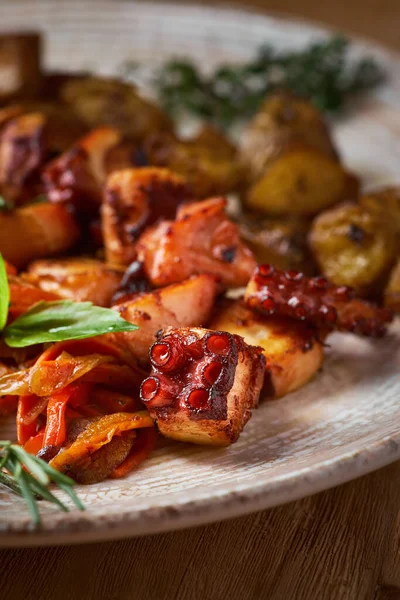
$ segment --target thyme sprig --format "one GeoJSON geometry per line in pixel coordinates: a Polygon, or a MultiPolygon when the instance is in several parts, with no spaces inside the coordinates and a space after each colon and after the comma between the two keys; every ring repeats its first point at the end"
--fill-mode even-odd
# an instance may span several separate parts
{"type": "MultiPolygon", "coordinates": [[[[263,45],[252,60],[246,63],[221,65],[210,75],[205,75],[200,68],[189,59],[169,60],[155,72],[151,82],[162,105],[173,116],[181,115],[182,111],[211,121],[225,128],[229,127],[236,121],[250,118],[256,111],[267,94],[278,89],[286,89],[300,96],[308,98],[322,111],[332,113],[339,111],[343,106],[348,98],[357,93],[371,89],[383,81],[385,75],[383,69],[370,57],[365,57],[357,61],[350,60],[349,54],[350,42],[342,36],[336,36],[329,39],[313,43],[305,49],[292,51],[278,51],[270,45],[263,45]]],[[[126,76],[134,78],[137,71],[137,63],[126,61],[120,71],[126,76]]]]}
{"type": "Polygon", "coordinates": [[[55,470],[43,460],[27,452],[21,447],[8,441],[0,441],[0,483],[6,486],[12,491],[22,496],[25,500],[35,526],[39,525],[41,521],[38,503],[38,499],[46,500],[54,504],[62,511],[68,512],[69,508],[48,489],[49,484],[53,483],[71,498],[76,507],[80,510],[84,510],[84,506],[76,495],[73,489],[74,481],[62,473],[55,470]]]}

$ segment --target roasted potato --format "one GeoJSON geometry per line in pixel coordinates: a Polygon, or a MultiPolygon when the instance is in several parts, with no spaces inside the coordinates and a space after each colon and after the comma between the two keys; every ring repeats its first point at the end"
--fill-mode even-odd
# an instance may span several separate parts
{"type": "Polygon", "coordinates": [[[50,201],[70,204],[81,215],[92,215],[98,212],[102,199],[102,188],[108,175],[112,170],[135,165],[135,146],[125,140],[118,130],[110,127],[102,127],[92,131],[81,139],[69,150],[47,165],[42,174],[44,185],[50,201]]]}
{"type": "Polygon", "coordinates": [[[148,352],[151,345],[155,340],[157,332],[168,326],[175,327],[202,326],[209,320],[213,307],[218,288],[215,278],[209,275],[199,275],[177,284],[171,285],[153,292],[141,294],[130,300],[114,305],[114,309],[118,310],[124,319],[139,326],[139,332],[114,334],[119,343],[123,343],[143,364],[147,364],[149,360],[148,352]]]}
{"type": "Polygon", "coordinates": [[[354,176],[348,174],[341,165],[336,151],[330,138],[328,130],[319,113],[310,102],[285,94],[276,94],[267,99],[261,109],[242,136],[240,150],[241,158],[247,173],[248,188],[244,196],[246,207],[272,215],[314,215],[325,208],[338,202],[355,197],[358,192],[358,184],[354,176]]]}
{"type": "Polygon", "coordinates": [[[384,300],[385,306],[389,308],[395,312],[400,312],[400,258],[396,265],[393,269],[390,276],[389,281],[385,289],[384,294],[384,300]]]}
{"type": "Polygon", "coordinates": [[[106,307],[110,306],[113,295],[118,288],[123,274],[123,269],[105,264],[97,260],[86,258],[69,258],[67,259],[51,259],[36,261],[30,264],[24,278],[46,291],[55,293],[60,297],[74,300],[78,302],[89,301],[96,305],[106,307]]]}
{"type": "Polygon", "coordinates": [[[307,235],[311,224],[307,219],[295,218],[269,218],[259,213],[245,213],[239,217],[240,234],[242,239],[254,253],[257,262],[271,264],[282,269],[296,269],[311,274],[316,269],[307,243],[307,235]]]}
{"type": "Polygon", "coordinates": [[[107,261],[115,264],[128,265],[136,258],[136,242],[144,228],[152,224],[161,218],[171,219],[175,217],[178,206],[183,202],[192,199],[191,193],[183,178],[167,169],[152,167],[137,169],[126,169],[112,173],[107,180],[104,193],[104,199],[101,210],[103,237],[107,261]]]}
{"type": "Polygon", "coordinates": [[[387,276],[396,259],[397,250],[396,231],[383,213],[373,212],[358,204],[346,203],[326,211],[315,218],[309,236],[310,246],[323,275],[336,285],[345,285],[353,287],[359,295],[375,295],[380,292],[387,276]]]}
{"type": "Polygon", "coordinates": [[[72,248],[79,238],[80,232],[76,223],[72,216],[63,206],[46,203],[38,203],[19,208],[11,212],[0,212],[0,252],[7,261],[19,268],[36,259],[55,255],[72,248]]]}
{"type": "Polygon", "coordinates": [[[387,218],[395,229],[400,240],[400,187],[384,187],[386,188],[378,189],[362,196],[359,201],[360,205],[372,212],[377,214],[379,218],[387,218]]]}
{"type": "Polygon", "coordinates": [[[264,379],[265,361],[260,348],[247,345],[241,337],[224,332],[197,328],[169,328],[153,345],[150,352],[152,367],[151,376],[144,380],[141,387],[141,399],[145,404],[152,418],[156,420],[161,433],[167,437],[187,442],[208,445],[227,446],[237,440],[244,426],[251,416],[251,410],[256,407],[264,379]]]}
{"type": "Polygon", "coordinates": [[[12,33],[4,33],[0,35],[0,78],[1,82],[0,93],[0,103],[7,102],[22,98],[32,98],[38,96],[42,83],[41,60],[41,39],[39,33],[31,33],[25,32],[20,34],[12,33]]]}
{"type": "Polygon", "coordinates": [[[133,85],[110,79],[90,76],[86,78],[74,78],[66,81],[60,92],[61,99],[91,128],[108,125],[121,131],[127,137],[140,142],[153,133],[166,130],[172,131],[172,122],[163,111],[150,101],[141,97],[133,85]]]}
{"type": "Polygon", "coordinates": [[[256,263],[252,253],[240,240],[238,226],[229,220],[225,213],[226,201],[222,198],[213,198],[208,200],[185,205],[178,209],[176,221],[163,221],[144,232],[137,243],[138,260],[143,262],[145,271],[152,284],[157,287],[184,280],[194,274],[205,273],[214,274],[225,287],[239,287],[245,285],[250,278],[256,263]]]}
{"type": "Polygon", "coordinates": [[[210,329],[216,329],[242,336],[246,343],[255,346],[261,346],[266,360],[266,375],[262,397],[277,398],[285,395],[305,385],[322,366],[324,358],[324,351],[323,344],[317,339],[316,330],[310,327],[305,323],[282,317],[264,317],[255,313],[246,307],[242,300],[224,300],[209,325],[210,329]]]}
{"type": "Polygon", "coordinates": [[[222,133],[210,126],[205,126],[197,135],[189,139],[180,139],[172,134],[159,134],[149,139],[145,145],[145,152],[151,164],[166,167],[182,175],[188,182],[196,198],[200,200],[214,195],[225,194],[236,190],[241,183],[242,174],[241,167],[238,160],[236,148],[224,137],[222,133]]]}

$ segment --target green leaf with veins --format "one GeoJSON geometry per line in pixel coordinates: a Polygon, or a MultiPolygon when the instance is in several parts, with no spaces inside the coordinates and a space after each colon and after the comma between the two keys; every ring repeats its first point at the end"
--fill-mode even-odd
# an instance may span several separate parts
{"type": "Polygon", "coordinates": [[[123,332],[128,332],[136,330],[137,326],[122,319],[117,311],[111,309],[95,306],[90,302],[75,302],[71,300],[59,300],[50,302],[39,302],[4,329],[3,334],[6,343],[11,347],[19,348],[36,344],[88,338],[108,333],[123,332]]]}
{"type": "Polygon", "coordinates": [[[5,327],[7,320],[10,298],[10,293],[5,263],[0,252],[0,331],[5,327]]]}

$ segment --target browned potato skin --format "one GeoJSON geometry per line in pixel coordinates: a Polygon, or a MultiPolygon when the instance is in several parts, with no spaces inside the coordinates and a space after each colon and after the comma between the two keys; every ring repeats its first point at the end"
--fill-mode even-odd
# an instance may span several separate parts
{"type": "Polygon", "coordinates": [[[118,287],[123,274],[123,269],[107,265],[97,260],[86,258],[70,258],[68,259],[51,259],[36,261],[31,264],[23,277],[47,292],[53,292],[63,298],[71,299],[78,302],[89,301],[96,305],[106,307],[110,306],[112,297],[118,287]]]}
{"type": "Polygon", "coordinates": [[[375,190],[362,196],[359,201],[362,206],[371,212],[377,213],[380,218],[385,217],[388,219],[396,231],[400,241],[400,186],[396,187],[394,186],[375,190]]]}
{"type": "Polygon", "coordinates": [[[91,128],[107,125],[118,129],[123,132],[126,137],[140,142],[153,133],[161,131],[172,131],[172,124],[169,118],[163,111],[150,101],[141,97],[133,85],[110,79],[90,76],[85,78],[75,78],[66,81],[60,92],[61,99],[91,128]]]}
{"type": "Polygon", "coordinates": [[[209,326],[212,329],[225,331],[242,336],[246,343],[255,346],[261,346],[266,360],[266,373],[263,391],[261,397],[272,399],[281,397],[304,386],[322,366],[324,359],[324,346],[317,338],[317,332],[304,323],[281,317],[263,317],[254,313],[244,305],[242,300],[225,300],[219,307],[209,326]]]}
{"type": "Polygon", "coordinates": [[[189,139],[182,140],[171,134],[160,134],[152,137],[145,143],[145,150],[151,164],[166,167],[180,174],[187,180],[197,199],[202,199],[216,195],[222,195],[237,190],[241,183],[243,174],[235,146],[219,131],[208,125],[202,128],[197,135],[189,139]]]}
{"type": "MultiPolygon", "coordinates": [[[[127,431],[123,435],[115,436],[106,444],[90,455],[90,457],[78,464],[73,465],[67,474],[71,477],[78,483],[86,485],[97,483],[102,481],[108,478],[117,466],[119,466],[127,457],[132,448],[136,438],[136,431],[127,431]]],[[[67,443],[69,444],[75,441],[79,434],[83,432],[89,424],[98,419],[95,418],[88,419],[83,418],[73,420],[69,423],[67,433],[67,443]]]]}
{"type": "Polygon", "coordinates": [[[346,203],[321,213],[314,221],[309,236],[309,241],[311,249],[323,275],[336,285],[345,285],[353,287],[359,295],[376,295],[381,292],[385,281],[396,258],[397,250],[396,232],[386,217],[376,212],[372,212],[361,205],[352,203],[346,203]]]}
{"type": "Polygon", "coordinates": [[[8,102],[17,100],[21,98],[32,98],[38,96],[42,83],[41,58],[41,38],[39,33],[32,32],[32,33],[25,32],[23,33],[3,33],[0,37],[0,73],[2,81],[2,91],[0,95],[0,103],[8,102]]]}
{"type": "Polygon", "coordinates": [[[0,193],[8,200],[19,203],[32,199],[39,189],[39,169],[46,157],[46,147],[45,132],[46,118],[40,113],[30,113],[17,116],[4,125],[0,133],[0,193]]]}
{"type": "Polygon", "coordinates": [[[148,278],[156,288],[186,279],[195,274],[209,273],[217,277],[224,287],[240,287],[248,283],[256,264],[253,254],[240,240],[238,226],[229,220],[225,213],[226,200],[222,198],[213,198],[208,200],[185,205],[179,209],[175,221],[164,221],[144,232],[137,243],[138,260],[142,262],[148,278]]]}
{"type": "Polygon", "coordinates": [[[238,223],[240,227],[240,233],[243,240],[253,252],[258,263],[269,264],[284,270],[295,269],[307,274],[313,274],[315,270],[315,264],[308,249],[307,237],[311,223],[306,219],[288,217],[272,218],[259,213],[251,213],[247,212],[240,216],[238,223]]]}
{"type": "Polygon", "coordinates": [[[18,268],[22,267],[33,260],[55,255],[72,248],[79,238],[80,234],[77,224],[71,215],[63,206],[46,203],[39,203],[19,208],[9,213],[4,212],[0,213],[0,252],[6,260],[18,268]]]}
{"type": "Polygon", "coordinates": [[[242,136],[240,151],[241,159],[246,169],[248,182],[248,189],[244,196],[244,203],[249,208],[273,215],[314,215],[325,208],[338,202],[355,197],[358,192],[358,181],[341,167],[337,153],[330,138],[328,130],[320,114],[308,101],[294,97],[288,94],[281,93],[273,95],[267,100],[242,136]]]}
{"type": "Polygon", "coordinates": [[[102,230],[107,261],[114,264],[128,265],[136,258],[136,242],[144,228],[152,224],[160,218],[174,218],[178,207],[181,203],[192,199],[192,194],[182,177],[166,169],[154,167],[137,169],[127,169],[114,172],[108,177],[104,192],[104,199],[101,210],[102,230]]]}
{"type": "Polygon", "coordinates": [[[92,131],[81,139],[69,150],[46,166],[42,175],[43,181],[50,201],[72,204],[79,213],[89,214],[97,211],[102,201],[102,188],[110,171],[118,168],[131,166],[134,162],[134,146],[124,141],[122,134],[116,129],[109,127],[102,127],[92,131]]]}
{"type": "Polygon", "coordinates": [[[215,278],[207,274],[203,274],[149,293],[141,294],[128,301],[114,305],[114,309],[118,310],[124,319],[139,326],[139,330],[132,333],[123,333],[115,334],[116,340],[128,347],[130,352],[146,365],[149,363],[149,348],[156,338],[156,334],[162,329],[169,327],[178,327],[201,326],[207,323],[211,315],[218,290],[218,285],[215,278]]]}
{"type": "Polygon", "coordinates": [[[392,270],[388,284],[385,289],[384,294],[384,302],[385,306],[398,313],[400,312],[400,259],[397,263],[393,270],[392,270]]]}

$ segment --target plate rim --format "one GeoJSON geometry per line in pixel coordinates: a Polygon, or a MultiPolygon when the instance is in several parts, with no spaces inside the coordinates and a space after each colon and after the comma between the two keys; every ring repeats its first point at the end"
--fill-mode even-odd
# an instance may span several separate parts
{"type": "MultiPolygon", "coordinates": [[[[398,432],[359,449],[349,451],[300,470],[272,481],[264,481],[240,492],[229,490],[219,495],[207,496],[180,504],[177,511],[174,504],[143,508],[133,515],[127,508],[120,514],[114,513],[101,517],[88,513],[70,512],[66,530],[61,518],[49,529],[35,529],[19,531],[0,529],[0,548],[54,546],[109,541],[175,531],[239,517],[258,511],[286,504],[346,483],[392,463],[400,458],[400,427],[398,432]],[[296,483],[303,484],[296,489],[296,483]]],[[[348,29],[343,30],[320,21],[293,15],[283,11],[271,11],[260,7],[243,5],[236,1],[228,4],[224,1],[215,8],[211,2],[169,2],[153,1],[147,4],[163,7],[183,7],[206,11],[216,8],[220,13],[255,14],[294,25],[299,24],[322,33],[343,33],[355,44],[368,46],[371,52],[378,52],[391,60],[400,61],[400,52],[368,37],[359,35],[348,29]]],[[[138,5],[146,3],[139,0],[138,5]]]]}

